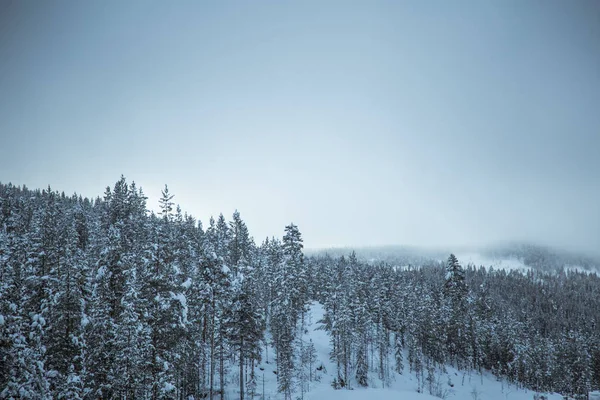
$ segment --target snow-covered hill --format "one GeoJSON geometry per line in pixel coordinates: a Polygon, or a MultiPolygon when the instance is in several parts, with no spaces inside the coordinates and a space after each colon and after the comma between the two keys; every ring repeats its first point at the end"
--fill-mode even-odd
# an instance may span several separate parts
{"type": "MultiPolygon", "coordinates": [[[[305,343],[312,341],[317,352],[317,359],[313,370],[316,379],[309,383],[303,395],[298,389],[292,398],[311,400],[368,400],[372,399],[385,400],[399,399],[408,400],[458,399],[463,400],[533,400],[535,392],[517,387],[497,378],[489,373],[479,374],[475,372],[460,371],[448,366],[445,372],[438,371],[436,379],[438,383],[436,393],[439,397],[426,393],[418,393],[417,377],[409,371],[409,363],[405,362],[403,375],[394,372],[391,379],[384,385],[375,372],[369,375],[369,388],[361,388],[354,382],[350,382],[351,389],[334,390],[331,384],[335,376],[335,366],[329,361],[330,339],[326,331],[318,329],[318,321],[323,317],[324,311],[320,304],[312,303],[307,318],[307,329],[303,337],[305,343]]],[[[263,380],[264,382],[264,400],[284,399],[277,391],[277,376],[273,349],[268,347],[268,359],[267,351],[263,350],[263,360],[258,371],[255,398],[263,399],[263,380]]],[[[234,385],[228,385],[229,389],[226,399],[236,399],[239,395],[234,385]]],[[[548,394],[548,400],[561,400],[562,396],[555,394],[548,394]]],[[[237,376],[233,370],[229,381],[235,381],[237,376]]]]}

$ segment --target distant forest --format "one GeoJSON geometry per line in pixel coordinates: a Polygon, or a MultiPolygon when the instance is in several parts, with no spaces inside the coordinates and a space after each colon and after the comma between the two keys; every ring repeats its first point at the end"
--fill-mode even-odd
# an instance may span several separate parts
{"type": "MultiPolygon", "coordinates": [[[[470,247],[464,247],[457,249],[445,249],[410,246],[386,246],[346,248],[342,247],[318,249],[310,249],[306,254],[313,255],[328,255],[336,257],[346,256],[354,250],[359,260],[374,264],[383,262],[387,264],[398,266],[420,265],[429,264],[448,257],[449,252],[457,251],[461,253],[474,254],[485,257],[488,261],[517,260],[526,267],[544,272],[554,272],[561,273],[565,270],[576,270],[600,273],[600,259],[599,255],[581,254],[532,243],[520,242],[510,242],[502,245],[470,247]]],[[[468,267],[471,262],[470,260],[461,260],[464,266],[468,267]]],[[[482,265],[473,265],[470,267],[478,267],[482,265]]],[[[484,265],[488,269],[491,265],[484,265]]]]}
{"type": "Polygon", "coordinates": [[[383,262],[365,263],[352,253],[337,257],[318,255],[304,257],[301,232],[293,223],[283,229],[283,238],[272,237],[257,245],[237,210],[228,221],[222,214],[204,225],[175,206],[167,187],[162,193],[159,213],[148,212],[143,191],[123,177],[100,198],[89,199],[50,190],[32,190],[10,184],[0,184],[0,398],[15,399],[197,399],[222,395],[226,385],[238,385],[241,398],[253,396],[257,385],[256,370],[265,346],[272,346],[277,365],[278,389],[287,400],[304,391],[314,365],[314,350],[298,339],[310,302],[319,301],[326,310],[321,326],[331,335],[331,360],[338,366],[332,386],[341,389],[368,384],[367,373],[375,371],[385,387],[392,372],[416,375],[419,391],[435,393],[436,371],[449,364],[475,374],[487,369],[501,379],[538,391],[577,395],[600,389],[600,278],[595,274],[537,269],[525,273],[462,265],[452,254],[443,262],[426,261],[404,269],[383,262]],[[228,382],[231,370],[239,370],[238,381],[228,382]],[[407,356],[410,371],[403,370],[407,356]]]}

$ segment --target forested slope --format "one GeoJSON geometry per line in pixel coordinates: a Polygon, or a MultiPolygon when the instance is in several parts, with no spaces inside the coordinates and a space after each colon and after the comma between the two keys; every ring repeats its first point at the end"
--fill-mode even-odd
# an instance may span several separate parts
{"type": "Polygon", "coordinates": [[[542,392],[554,391],[566,394],[583,394],[600,385],[600,280],[596,274],[490,271],[483,268],[464,267],[453,255],[445,263],[427,262],[407,269],[361,262],[352,254],[345,257],[304,257],[301,233],[293,223],[285,227],[282,239],[270,238],[257,245],[237,211],[228,222],[222,214],[205,226],[173,205],[173,197],[165,187],[158,215],[148,211],[143,191],[122,178],[102,196],[93,200],[46,190],[31,190],[9,184],[0,185],[0,398],[90,398],[183,399],[222,396],[233,386],[241,399],[257,393],[257,368],[266,348],[273,348],[276,356],[277,388],[281,398],[292,399],[304,392],[316,366],[311,363],[311,348],[303,339],[309,303],[317,300],[325,310],[320,324],[330,338],[330,359],[335,368],[331,385],[341,390],[370,384],[367,377],[375,373],[384,387],[393,372],[415,375],[419,392],[431,392],[435,372],[450,366],[475,372],[488,370],[510,382],[542,392]]]}

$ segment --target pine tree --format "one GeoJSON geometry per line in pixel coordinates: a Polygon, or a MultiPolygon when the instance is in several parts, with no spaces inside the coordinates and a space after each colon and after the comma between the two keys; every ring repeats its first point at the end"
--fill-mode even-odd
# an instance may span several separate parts
{"type": "Polygon", "coordinates": [[[44,201],[39,208],[33,208],[28,228],[21,243],[25,251],[24,257],[19,263],[13,282],[17,284],[17,304],[13,303],[9,306],[13,314],[9,321],[9,333],[14,351],[12,367],[8,384],[2,396],[47,399],[51,398],[49,378],[56,376],[53,372],[47,370],[46,361],[47,357],[45,344],[48,325],[47,323],[55,288],[50,279],[50,269],[54,267],[56,246],[53,227],[50,222],[54,223],[55,210],[54,195],[49,188],[44,194],[44,201]]]}
{"type": "Polygon", "coordinates": [[[403,365],[404,361],[403,352],[403,347],[402,340],[400,334],[397,333],[395,334],[394,345],[395,369],[398,374],[402,374],[403,372],[403,365]]]}
{"type": "MultiPolygon", "coordinates": [[[[224,314],[229,303],[228,292],[231,284],[230,275],[230,270],[225,264],[224,257],[218,255],[218,249],[225,250],[221,240],[227,241],[226,226],[223,222],[217,226],[212,217],[206,232],[204,243],[204,257],[201,261],[200,269],[202,273],[202,279],[206,286],[208,302],[204,326],[204,335],[208,342],[209,360],[209,399],[213,396],[216,390],[215,378],[218,362],[219,380],[222,389],[224,385],[224,368],[225,330],[222,323],[224,314]]],[[[222,390],[218,390],[223,395],[222,390]]]]}
{"type": "Polygon", "coordinates": [[[62,233],[59,239],[60,250],[57,268],[54,273],[57,286],[53,309],[50,318],[53,322],[50,326],[48,332],[49,341],[47,345],[48,353],[48,366],[59,373],[56,385],[59,398],[79,398],[83,396],[85,376],[85,359],[86,343],[84,330],[85,326],[85,311],[84,306],[87,292],[90,286],[89,278],[90,272],[83,252],[79,245],[80,241],[76,228],[75,220],[71,213],[66,213],[59,224],[59,229],[62,233]]]}
{"type": "Polygon", "coordinates": [[[263,337],[264,323],[255,303],[253,302],[245,282],[236,281],[233,288],[233,296],[232,308],[228,310],[224,318],[224,323],[227,330],[227,337],[233,348],[238,353],[239,373],[240,400],[243,400],[244,396],[245,379],[244,368],[246,361],[260,360],[260,343],[263,337]]]}
{"type": "Polygon", "coordinates": [[[359,385],[365,387],[368,385],[368,350],[370,331],[370,319],[368,301],[368,280],[356,257],[356,255],[353,251],[348,258],[349,276],[347,284],[346,295],[348,299],[348,308],[351,315],[349,323],[349,327],[351,331],[351,351],[356,354],[355,367],[356,365],[356,380],[359,385]]]}
{"type": "Polygon", "coordinates": [[[246,225],[241,218],[240,213],[236,210],[233,215],[233,219],[229,224],[229,228],[228,255],[227,260],[233,271],[233,278],[235,279],[240,272],[241,274],[240,268],[243,268],[242,264],[246,266],[252,261],[253,255],[253,251],[254,245],[250,236],[246,225]]]}
{"type": "Polygon", "coordinates": [[[278,390],[283,393],[286,399],[290,399],[294,388],[295,354],[294,347],[298,333],[298,322],[303,318],[309,298],[308,292],[308,281],[304,264],[303,247],[301,235],[298,229],[293,223],[285,227],[286,233],[283,238],[282,251],[283,257],[275,272],[274,283],[276,290],[273,301],[273,307],[270,324],[274,339],[277,356],[278,390]]]}
{"type": "Polygon", "coordinates": [[[446,269],[445,295],[446,303],[447,337],[447,344],[451,358],[459,367],[463,366],[462,362],[466,359],[468,352],[468,341],[466,333],[467,321],[467,303],[468,289],[465,280],[465,272],[455,256],[452,253],[447,260],[446,269]]]}
{"type": "Polygon", "coordinates": [[[359,385],[364,387],[368,386],[368,368],[367,351],[365,345],[361,344],[358,349],[357,353],[356,362],[357,367],[356,370],[356,380],[359,385]]]}
{"type": "MultiPolygon", "coordinates": [[[[11,257],[9,250],[9,238],[4,224],[1,217],[2,213],[0,213],[0,387],[5,387],[8,383],[11,347],[6,325],[9,312],[8,301],[12,271],[9,270],[9,261],[11,257]]],[[[1,205],[4,201],[0,195],[0,211],[2,211],[1,205]]]]}
{"type": "Polygon", "coordinates": [[[187,300],[178,282],[181,282],[180,270],[177,266],[174,251],[177,246],[174,234],[173,209],[172,196],[165,185],[160,201],[160,217],[151,218],[152,239],[153,245],[150,250],[150,262],[148,266],[149,273],[143,290],[148,307],[148,325],[150,332],[150,362],[152,378],[152,398],[158,399],[176,398],[177,388],[175,378],[175,361],[177,357],[175,351],[185,333],[187,316],[187,300]]]}

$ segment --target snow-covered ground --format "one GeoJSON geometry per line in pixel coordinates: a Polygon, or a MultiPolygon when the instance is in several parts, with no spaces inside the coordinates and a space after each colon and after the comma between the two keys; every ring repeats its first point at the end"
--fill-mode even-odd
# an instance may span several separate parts
{"type": "MultiPolygon", "coordinates": [[[[321,371],[315,371],[319,380],[309,383],[308,390],[304,395],[304,400],[368,400],[372,399],[387,400],[395,399],[412,400],[431,400],[440,398],[431,395],[417,392],[417,377],[409,372],[409,364],[405,363],[403,375],[393,372],[390,380],[384,388],[381,381],[374,372],[369,377],[369,388],[358,388],[355,382],[350,384],[354,390],[333,390],[331,383],[335,375],[335,366],[329,361],[329,335],[323,330],[317,330],[319,320],[323,317],[324,309],[319,303],[312,303],[307,319],[307,330],[302,339],[307,343],[312,340],[317,352],[315,367],[323,365],[321,371]]],[[[447,367],[447,371],[438,375],[440,391],[446,400],[532,400],[535,392],[518,388],[498,379],[489,373],[481,375],[474,372],[470,373],[447,367]]],[[[255,398],[262,399],[264,382],[264,400],[284,399],[277,391],[277,380],[273,349],[268,347],[268,358],[265,350],[263,350],[263,362],[259,365],[263,370],[257,369],[257,382],[255,398]]],[[[233,367],[229,379],[227,399],[240,398],[236,383],[238,376],[233,367]]],[[[562,400],[562,396],[550,393],[547,400],[562,400]]],[[[302,398],[299,390],[293,396],[294,400],[302,398]]]]}
{"type": "Polygon", "coordinates": [[[308,400],[319,400],[323,399],[332,400],[368,400],[372,399],[383,400],[396,400],[400,399],[405,400],[439,400],[439,398],[430,395],[418,393],[413,391],[405,391],[389,389],[371,389],[341,390],[335,390],[330,388],[322,391],[311,392],[304,398],[308,400]]]}

